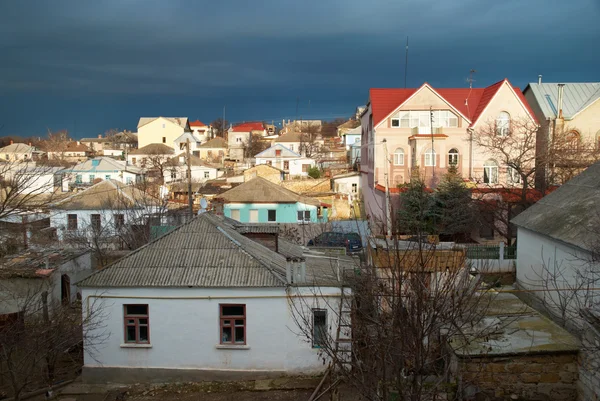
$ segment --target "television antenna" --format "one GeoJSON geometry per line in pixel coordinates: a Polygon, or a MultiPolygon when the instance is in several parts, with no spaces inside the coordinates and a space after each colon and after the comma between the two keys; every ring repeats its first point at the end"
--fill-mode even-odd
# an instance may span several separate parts
{"type": "Polygon", "coordinates": [[[469,76],[466,81],[469,83],[469,88],[472,89],[473,82],[477,81],[473,78],[473,77],[476,72],[478,72],[474,69],[471,69],[469,73],[469,76]]]}

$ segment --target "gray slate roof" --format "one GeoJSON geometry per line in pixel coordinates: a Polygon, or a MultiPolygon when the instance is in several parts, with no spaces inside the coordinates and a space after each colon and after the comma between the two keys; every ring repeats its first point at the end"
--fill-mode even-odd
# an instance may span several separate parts
{"type": "MultiPolygon", "coordinates": [[[[596,101],[600,99],[600,82],[596,83],[566,83],[564,87],[563,115],[566,120],[569,120],[596,101]]],[[[558,83],[530,83],[524,92],[528,90],[532,91],[543,113],[545,118],[555,118],[558,113],[558,83]]]]}
{"type": "Polygon", "coordinates": [[[265,287],[277,287],[285,285],[285,272],[286,258],[240,234],[222,219],[209,213],[204,213],[178,228],[135,251],[102,270],[77,284],[84,287],[265,287]]]}
{"type": "Polygon", "coordinates": [[[600,197],[600,162],[597,162],[583,172],[560,187],[517,216],[511,221],[516,225],[585,250],[590,250],[595,245],[589,241],[593,233],[597,232],[598,220],[600,216],[600,205],[598,201],[600,197]]]}

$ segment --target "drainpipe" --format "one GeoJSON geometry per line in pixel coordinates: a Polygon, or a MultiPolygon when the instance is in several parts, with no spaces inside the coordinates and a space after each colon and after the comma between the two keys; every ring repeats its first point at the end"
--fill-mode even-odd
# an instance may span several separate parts
{"type": "Polygon", "coordinates": [[[467,128],[467,130],[469,134],[469,180],[473,180],[473,132],[473,128],[467,128]]]}
{"type": "Polygon", "coordinates": [[[558,83],[558,118],[561,119],[563,118],[563,104],[564,88],[565,84],[558,83]]]}

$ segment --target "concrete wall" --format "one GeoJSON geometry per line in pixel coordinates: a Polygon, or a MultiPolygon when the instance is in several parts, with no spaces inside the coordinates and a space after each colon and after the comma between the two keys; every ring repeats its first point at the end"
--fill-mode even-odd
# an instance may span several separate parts
{"type": "Polygon", "coordinates": [[[169,288],[132,288],[128,289],[84,289],[84,314],[88,304],[102,310],[104,327],[98,329],[109,333],[109,337],[93,355],[86,353],[84,361],[84,379],[110,381],[112,372],[119,372],[119,377],[112,380],[124,382],[135,380],[136,371],[145,373],[145,379],[168,380],[168,371],[175,375],[191,371],[197,381],[211,374],[229,378],[271,372],[293,374],[320,372],[326,368],[308,339],[297,336],[298,329],[293,316],[303,316],[314,308],[328,309],[327,318],[331,336],[335,335],[336,325],[333,316],[337,306],[335,294],[339,294],[339,288],[302,289],[300,293],[306,296],[298,306],[301,312],[295,312],[290,304],[284,288],[241,288],[237,289],[169,288]],[[219,346],[219,304],[246,304],[246,346],[219,346]],[[124,344],[123,304],[149,304],[150,344],[142,346],[124,344]],[[312,294],[324,294],[326,298],[312,294]],[[93,298],[98,294],[105,298],[93,298]]]}
{"type": "MultiPolygon", "coordinates": [[[[205,182],[205,181],[217,178],[223,175],[223,171],[219,171],[218,169],[210,167],[202,166],[191,166],[191,177],[193,182],[205,182]]],[[[167,183],[174,181],[179,181],[186,180],[187,174],[187,165],[180,165],[179,166],[167,168],[164,172],[164,182],[167,183]],[[174,179],[172,175],[174,173],[175,177],[174,179]]]]}
{"type": "Polygon", "coordinates": [[[163,143],[167,146],[174,147],[174,141],[184,133],[184,129],[179,125],[172,122],[161,117],[143,126],[138,128],[138,148],[141,148],[149,144],[156,143],[163,143]],[[166,140],[163,142],[163,136],[166,140]]]}
{"type": "Polygon", "coordinates": [[[103,180],[112,179],[119,181],[126,184],[139,183],[142,179],[142,175],[132,173],[127,171],[113,170],[96,170],[92,171],[87,171],[68,173],[63,176],[63,187],[65,184],[82,185],[91,184],[94,180],[99,178],[103,180]],[[77,177],[80,176],[80,183],[77,183],[77,177]]]}
{"type": "Polygon", "coordinates": [[[268,223],[268,210],[276,210],[276,223],[298,223],[297,212],[300,211],[310,211],[311,218],[311,222],[318,222],[317,209],[318,207],[297,202],[296,204],[282,203],[260,204],[229,203],[224,205],[224,215],[227,217],[231,217],[231,210],[240,210],[240,221],[245,223],[250,222],[250,209],[258,209],[258,223],[268,223]]]}

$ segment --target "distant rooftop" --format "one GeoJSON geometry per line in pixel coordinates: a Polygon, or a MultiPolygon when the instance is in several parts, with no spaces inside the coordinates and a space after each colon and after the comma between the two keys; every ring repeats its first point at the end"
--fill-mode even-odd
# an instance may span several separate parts
{"type": "Polygon", "coordinates": [[[0,279],[19,278],[42,278],[49,277],[56,268],[65,263],[73,259],[89,252],[89,250],[73,249],[51,248],[42,250],[28,250],[15,254],[6,256],[0,259],[0,279]]]}

